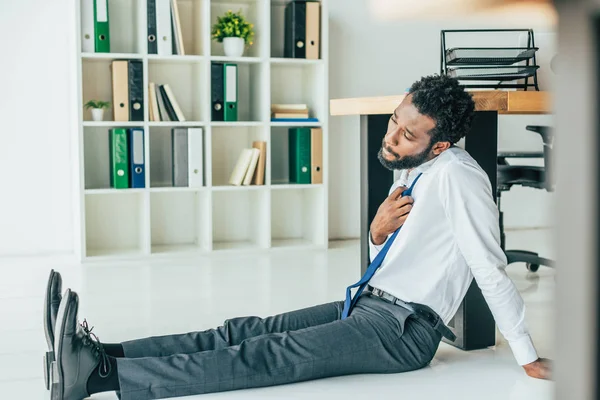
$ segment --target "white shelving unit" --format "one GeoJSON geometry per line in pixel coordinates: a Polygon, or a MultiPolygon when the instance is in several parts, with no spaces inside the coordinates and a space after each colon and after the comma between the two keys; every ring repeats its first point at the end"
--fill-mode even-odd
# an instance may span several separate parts
{"type": "MultiPolygon", "coordinates": [[[[78,126],[76,160],[76,248],[82,261],[109,258],[133,258],[219,251],[240,251],[297,248],[326,248],[328,241],[328,58],[328,21],[327,0],[321,0],[321,59],[313,60],[283,58],[284,36],[284,9],[289,0],[177,0],[186,55],[159,56],[147,54],[146,0],[109,0],[111,53],[83,53],[77,40],[78,126]],[[90,99],[112,100],[111,62],[117,59],[134,59],[143,61],[145,121],[135,122],[112,122],[112,108],[105,111],[105,121],[95,122],[82,106],[90,99]],[[110,187],[108,130],[117,127],[142,127],[145,133],[146,186],[142,189],[114,189],[110,187]],[[171,149],[169,133],[173,127],[201,127],[204,135],[204,186],[199,188],[170,187],[171,149]],[[319,127],[323,128],[323,184],[289,184],[287,129],[296,126],[319,127]],[[238,122],[211,122],[210,66],[212,61],[237,63],[238,67],[238,122]],[[211,40],[210,31],[217,17],[228,10],[241,11],[255,27],[254,45],[246,49],[243,57],[229,58],[224,55],[221,44],[211,40]],[[227,181],[242,148],[251,146],[253,140],[267,141],[265,186],[228,186],[227,181]],[[169,83],[188,122],[155,122],[149,120],[148,82],[169,83]],[[320,122],[296,123],[270,122],[271,103],[306,103],[320,122]]],[[[77,33],[81,22],[81,13],[77,9],[77,33]]]]}

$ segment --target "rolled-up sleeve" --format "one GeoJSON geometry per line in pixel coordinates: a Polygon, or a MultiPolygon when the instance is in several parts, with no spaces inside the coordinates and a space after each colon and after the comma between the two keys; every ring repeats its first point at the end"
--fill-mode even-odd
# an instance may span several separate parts
{"type": "Polygon", "coordinates": [[[448,164],[440,175],[440,199],[444,206],[446,216],[450,223],[458,246],[492,313],[500,331],[508,342],[518,364],[523,365],[536,361],[538,356],[525,323],[525,306],[522,298],[515,285],[506,273],[507,259],[500,245],[499,216],[488,177],[484,172],[472,165],[458,162],[448,164]]]}

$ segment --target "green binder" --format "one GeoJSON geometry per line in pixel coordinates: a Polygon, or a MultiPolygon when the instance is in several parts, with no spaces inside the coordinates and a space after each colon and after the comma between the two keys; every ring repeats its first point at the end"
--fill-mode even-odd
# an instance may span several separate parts
{"type": "Polygon", "coordinates": [[[223,75],[224,79],[224,95],[225,99],[224,103],[225,107],[224,112],[224,121],[238,121],[238,106],[237,102],[238,94],[238,82],[237,64],[228,64],[226,63],[223,65],[224,71],[223,75]]]}
{"type": "Polygon", "coordinates": [[[122,128],[109,129],[109,153],[110,175],[110,186],[117,189],[128,188],[129,186],[129,159],[127,130],[122,128]]]}
{"type": "Polygon", "coordinates": [[[95,43],[95,52],[100,53],[110,53],[110,38],[109,23],[108,0],[94,0],[94,21],[95,43]]]}
{"type": "Polygon", "coordinates": [[[288,132],[289,144],[289,177],[290,183],[305,184],[311,184],[311,128],[289,128],[288,132]]]}

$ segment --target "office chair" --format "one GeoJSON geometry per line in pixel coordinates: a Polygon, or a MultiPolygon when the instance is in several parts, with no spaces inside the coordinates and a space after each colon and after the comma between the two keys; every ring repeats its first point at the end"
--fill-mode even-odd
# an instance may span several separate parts
{"type": "MultiPolygon", "coordinates": [[[[540,189],[550,192],[554,191],[554,183],[551,163],[553,139],[553,134],[549,126],[526,126],[527,130],[537,132],[541,136],[543,143],[543,152],[504,152],[498,153],[497,186],[497,204],[500,209],[501,202],[501,193],[510,190],[513,185],[518,185],[540,189]],[[508,163],[507,158],[544,158],[544,167],[520,165],[512,165],[508,163]]],[[[554,267],[554,261],[539,256],[538,253],[522,250],[505,250],[505,237],[503,221],[503,212],[500,210],[500,218],[501,246],[507,257],[508,263],[522,262],[526,263],[526,267],[529,271],[534,272],[538,270],[540,265],[554,267]]]]}

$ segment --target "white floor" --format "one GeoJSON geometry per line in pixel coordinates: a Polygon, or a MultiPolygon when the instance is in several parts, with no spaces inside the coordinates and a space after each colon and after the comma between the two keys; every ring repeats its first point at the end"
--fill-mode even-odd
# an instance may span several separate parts
{"type": "MultiPolygon", "coordinates": [[[[115,342],[138,337],[206,329],[220,325],[226,318],[245,315],[263,316],[343,298],[346,286],[359,280],[358,241],[332,242],[329,251],[270,252],[251,255],[225,254],[197,259],[181,258],[158,262],[76,265],[57,258],[0,259],[0,399],[49,399],[42,380],[42,354],[45,348],[42,324],[43,293],[49,269],[54,268],[62,273],[65,286],[78,292],[81,300],[80,319],[86,318],[102,342],[115,342]]],[[[497,335],[497,347],[466,353],[443,343],[430,367],[411,373],[387,375],[356,375],[267,388],[211,394],[185,398],[222,399],[343,399],[361,394],[372,398],[423,399],[533,399],[540,400],[553,398],[554,383],[529,378],[517,364],[501,335],[497,335]]],[[[522,294],[528,307],[527,320],[538,351],[544,357],[553,358],[554,272],[544,267],[536,274],[528,273],[522,263],[509,266],[509,273],[522,294]]],[[[546,256],[554,256],[548,230],[508,232],[508,247],[539,251],[546,256]]],[[[117,399],[113,392],[92,396],[98,399],[117,399]]]]}

